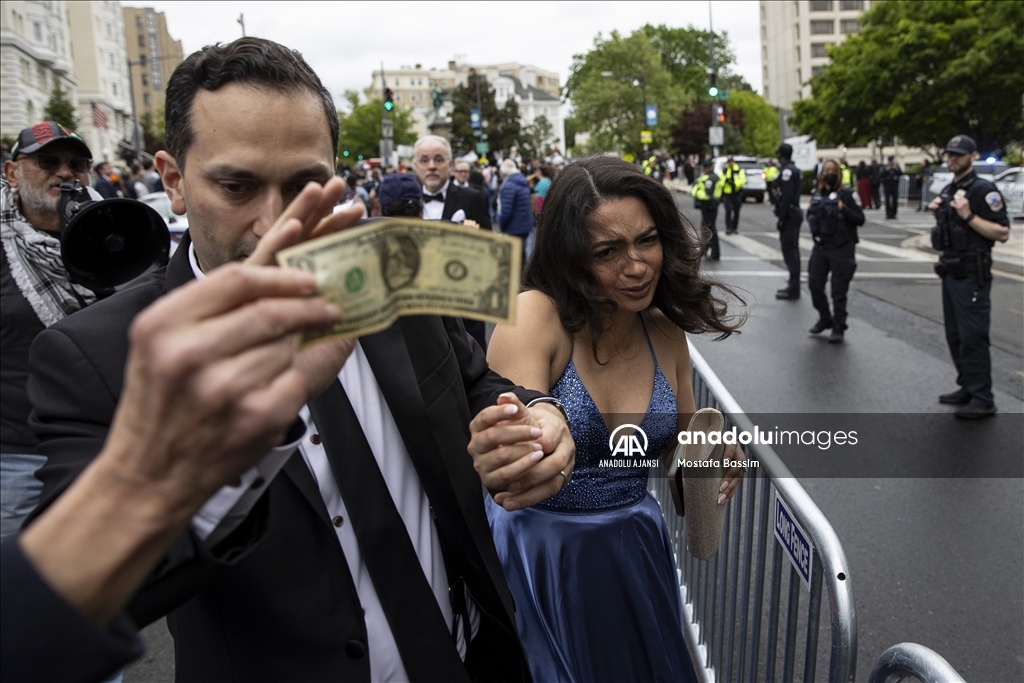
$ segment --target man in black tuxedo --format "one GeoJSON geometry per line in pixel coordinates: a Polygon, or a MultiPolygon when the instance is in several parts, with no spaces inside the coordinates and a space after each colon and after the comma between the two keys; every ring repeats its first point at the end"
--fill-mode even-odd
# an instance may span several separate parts
{"type": "Polygon", "coordinates": [[[423,218],[427,220],[445,220],[459,222],[468,219],[475,221],[482,229],[491,230],[491,223],[486,201],[482,194],[473,188],[461,187],[450,181],[452,170],[452,152],[450,142],[443,137],[432,135],[418,139],[414,146],[414,170],[423,187],[424,201],[424,209],[423,218]]]}
{"type": "MultiPolygon", "coordinates": [[[[307,365],[311,383],[327,387],[301,411],[282,445],[207,501],[126,610],[140,627],[165,614],[175,642],[177,680],[243,681],[400,680],[422,681],[529,680],[529,674],[515,628],[514,609],[492,541],[483,506],[484,487],[508,510],[549,498],[570,477],[574,449],[559,405],[535,401],[543,398],[495,375],[458,320],[418,315],[402,318],[391,328],[349,344],[349,355],[337,377],[315,375],[322,362],[307,365]]],[[[137,313],[165,293],[222,265],[274,251],[273,236],[300,232],[314,237],[332,228],[330,214],[340,183],[332,179],[338,133],[335,104],[299,54],[262,38],[242,38],[228,45],[208,47],[184,60],[168,82],[167,150],[156,161],[175,213],[189,213],[190,229],[168,266],[42,333],[31,351],[29,392],[34,408],[31,421],[48,461],[38,475],[44,484],[42,509],[55,499],[100,451],[121,394],[131,323],[137,313]],[[316,188],[309,182],[325,184],[317,222],[296,219],[316,188]]],[[[316,355],[338,354],[341,342],[326,342],[309,349],[316,355]]],[[[241,364],[218,379],[227,385],[252,369],[241,364]]]]}
{"type": "MultiPolygon", "coordinates": [[[[483,194],[473,188],[460,186],[452,179],[452,152],[450,142],[445,138],[431,134],[417,140],[414,146],[414,170],[422,186],[424,205],[422,217],[427,220],[443,220],[461,223],[468,219],[474,221],[482,229],[491,230],[491,222],[486,199],[483,194]]],[[[464,326],[481,347],[486,350],[485,325],[482,321],[464,320],[464,326]]]]}

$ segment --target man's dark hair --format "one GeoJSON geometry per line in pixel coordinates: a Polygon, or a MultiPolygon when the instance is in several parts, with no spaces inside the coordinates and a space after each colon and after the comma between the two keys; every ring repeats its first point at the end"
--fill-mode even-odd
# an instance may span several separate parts
{"type": "Polygon", "coordinates": [[[219,44],[208,46],[186,58],[175,70],[168,83],[166,94],[165,125],[165,143],[168,151],[183,170],[187,152],[193,142],[192,115],[194,98],[199,89],[214,91],[228,84],[235,83],[288,94],[306,91],[318,97],[321,101],[330,131],[333,151],[337,149],[339,136],[339,124],[337,112],[332,98],[315,73],[304,60],[299,52],[265,39],[245,36],[226,45],[219,44]]]}
{"type": "Polygon", "coordinates": [[[733,291],[704,277],[699,267],[710,235],[700,238],[696,230],[681,214],[669,189],[624,160],[610,157],[592,157],[571,163],[558,173],[548,191],[536,233],[536,245],[523,277],[523,288],[541,291],[553,299],[563,327],[574,333],[586,327],[590,328],[595,355],[598,340],[604,328],[607,315],[615,311],[616,304],[601,295],[599,284],[591,271],[592,256],[589,223],[591,214],[606,200],[634,197],[645,205],[657,229],[663,252],[662,272],[651,305],[658,307],[674,325],[692,335],[713,331],[723,338],[736,331],[743,321],[728,313],[726,299],[715,293],[715,287],[743,303],[733,291]]]}

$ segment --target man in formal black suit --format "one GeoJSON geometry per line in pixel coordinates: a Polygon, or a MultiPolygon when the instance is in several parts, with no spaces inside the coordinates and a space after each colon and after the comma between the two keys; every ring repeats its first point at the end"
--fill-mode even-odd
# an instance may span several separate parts
{"type": "MultiPolygon", "coordinates": [[[[175,644],[177,680],[246,681],[529,680],[529,674],[515,629],[514,610],[482,507],[483,486],[508,510],[549,498],[571,474],[574,449],[559,405],[534,402],[542,398],[495,375],[458,320],[431,316],[402,317],[391,329],[359,339],[338,376],[312,377],[327,388],[304,408],[285,442],[205,504],[130,605],[127,612],[142,626],[166,613],[175,644]]],[[[129,327],[136,313],[164,294],[225,264],[275,249],[268,237],[297,230],[315,236],[330,228],[330,217],[315,225],[294,218],[317,182],[331,189],[338,134],[336,111],[329,95],[298,53],[263,39],[243,38],[227,45],[208,47],[184,60],[168,82],[166,150],[156,160],[175,213],[189,213],[190,229],[167,267],[42,333],[32,350],[29,390],[34,408],[32,423],[48,461],[38,475],[44,484],[42,508],[52,501],[99,452],[121,395],[129,327]]],[[[328,356],[339,352],[335,342],[312,346],[328,356]]],[[[329,215],[333,202],[324,200],[319,215],[329,215]]],[[[230,386],[231,372],[219,378],[230,386]]]]}
{"type": "MultiPolygon", "coordinates": [[[[445,138],[431,134],[417,140],[414,146],[414,170],[422,186],[424,204],[422,217],[427,220],[445,220],[461,223],[468,219],[474,221],[482,229],[491,230],[491,222],[486,199],[483,194],[473,188],[460,186],[452,179],[452,152],[450,142],[445,138]]],[[[481,347],[486,350],[485,324],[481,321],[463,320],[464,326],[481,347]]]]}
{"type": "Polygon", "coordinates": [[[429,220],[446,220],[458,222],[468,219],[475,221],[482,229],[491,230],[491,222],[485,199],[480,192],[468,187],[460,187],[450,181],[452,170],[452,152],[450,142],[443,137],[432,135],[418,139],[414,146],[414,170],[423,187],[424,201],[424,209],[423,218],[429,220]]]}

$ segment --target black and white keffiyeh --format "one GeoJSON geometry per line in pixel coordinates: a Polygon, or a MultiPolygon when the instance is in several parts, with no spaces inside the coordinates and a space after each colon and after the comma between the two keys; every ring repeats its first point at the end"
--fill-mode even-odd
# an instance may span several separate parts
{"type": "Polygon", "coordinates": [[[6,178],[1,178],[0,185],[0,239],[15,283],[42,323],[48,327],[68,315],[95,301],[96,297],[92,291],[73,284],[69,281],[61,256],[61,246],[59,240],[46,232],[33,228],[22,214],[15,189],[10,186],[6,178]]]}

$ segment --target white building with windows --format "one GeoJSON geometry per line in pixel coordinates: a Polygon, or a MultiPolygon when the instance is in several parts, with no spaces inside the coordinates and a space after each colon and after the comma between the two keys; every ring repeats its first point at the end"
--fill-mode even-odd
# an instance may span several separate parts
{"type": "MultiPolygon", "coordinates": [[[[418,138],[428,133],[433,116],[431,93],[434,87],[449,91],[459,85],[466,85],[470,74],[474,70],[484,76],[489,84],[495,89],[497,107],[503,107],[509,98],[513,98],[519,107],[521,126],[532,125],[539,116],[545,116],[555,132],[553,144],[564,154],[565,150],[564,126],[561,114],[560,87],[558,74],[530,65],[508,63],[486,66],[476,66],[465,63],[465,56],[459,55],[447,64],[447,69],[423,68],[421,64],[403,66],[396,70],[384,70],[382,82],[380,71],[374,71],[372,84],[367,92],[367,96],[381,98],[384,86],[392,90],[395,104],[412,108],[418,138]]],[[[442,119],[450,115],[452,104],[449,96],[440,111],[442,119]]]]}
{"type": "Polygon", "coordinates": [[[120,2],[119,1],[68,2],[74,70],[78,78],[78,104],[80,121],[79,132],[91,149],[96,160],[116,160],[120,158],[120,148],[133,149],[133,123],[123,11],[120,2]]]}
{"type": "MultiPolygon", "coordinates": [[[[779,108],[783,123],[792,110],[793,102],[812,96],[809,80],[829,64],[828,48],[841,43],[860,30],[860,15],[871,7],[872,0],[760,0],[760,15],[764,98],[772,105],[779,108]]],[[[816,153],[820,159],[845,157],[852,166],[861,160],[882,159],[890,154],[895,155],[899,165],[924,159],[924,152],[899,145],[882,147],[873,142],[863,147],[819,148],[816,153]]]]}
{"type": "Polygon", "coordinates": [[[69,3],[59,1],[45,2],[5,1],[0,6],[0,133],[6,138],[15,138],[22,129],[42,120],[46,106],[55,83],[65,90],[72,102],[76,102],[78,83],[72,65],[68,10],[69,3]]]}

